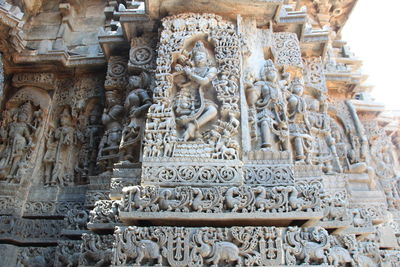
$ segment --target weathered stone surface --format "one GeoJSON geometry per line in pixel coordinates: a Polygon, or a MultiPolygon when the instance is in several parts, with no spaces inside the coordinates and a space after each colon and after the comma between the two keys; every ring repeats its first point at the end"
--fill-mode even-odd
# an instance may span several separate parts
{"type": "Polygon", "coordinates": [[[346,266],[400,266],[400,182],[399,178],[400,132],[394,116],[379,115],[385,108],[370,97],[359,69],[361,63],[338,36],[356,1],[272,0],[257,1],[237,0],[200,1],[163,0],[155,1],[104,1],[90,0],[44,1],[38,0],[0,1],[0,246],[1,266],[282,266],[305,265],[346,266]]]}

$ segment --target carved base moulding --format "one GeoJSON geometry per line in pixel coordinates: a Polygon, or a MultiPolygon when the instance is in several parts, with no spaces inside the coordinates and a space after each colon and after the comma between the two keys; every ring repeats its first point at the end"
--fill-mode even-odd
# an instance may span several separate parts
{"type": "MultiPolygon", "coordinates": [[[[363,247],[367,245],[362,242],[357,243],[355,236],[350,235],[338,237],[330,236],[326,230],[320,227],[305,228],[291,227],[286,228],[272,227],[243,227],[217,228],[211,227],[193,228],[171,227],[143,227],[129,226],[129,227],[115,227],[112,266],[243,266],[294,266],[298,265],[307,266],[344,266],[348,263],[356,261],[363,251],[363,247]],[[351,252],[346,250],[351,245],[351,252]]],[[[367,258],[370,255],[362,255],[367,258]]]]}

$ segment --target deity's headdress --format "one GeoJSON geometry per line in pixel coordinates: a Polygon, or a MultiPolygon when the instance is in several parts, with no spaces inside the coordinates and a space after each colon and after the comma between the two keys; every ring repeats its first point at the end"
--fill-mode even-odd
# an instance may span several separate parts
{"type": "Polygon", "coordinates": [[[106,98],[107,99],[115,99],[119,100],[120,99],[120,95],[118,91],[114,90],[108,90],[105,92],[106,98]]]}
{"type": "Polygon", "coordinates": [[[33,107],[30,101],[25,102],[23,105],[21,105],[19,109],[18,114],[23,114],[27,116],[28,120],[30,120],[33,113],[33,107]]]}
{"type": "Polygon", "coordinates": [[[197,41],[194,46],[192,50],[192,55],[194,55],[199,52],[201,52],[207,54],[207,51],[205,47],[203,42],[201,41],[197,41]]]}
{"type": "Polygon", "coordinates": [[[277,70],[272,60],[270,59],[269,59],[265,61],[264,66],[264,72],[270,71],[274,71],[276,72],[277,70]]]}
{"type": "Polygon", "coordinates": [[[299,85],[304,86],[304,80],[302,78],[297,77],[293,78],[293,79],[291,83],[292,87],[299,85]]]}

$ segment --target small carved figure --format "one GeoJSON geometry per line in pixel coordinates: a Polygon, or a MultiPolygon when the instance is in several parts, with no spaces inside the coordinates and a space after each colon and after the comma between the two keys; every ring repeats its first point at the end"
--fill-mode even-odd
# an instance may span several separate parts
{"type": "Polygon", "coordinates": [[[295,258],[299,260],[303,260],[303,264],[308,265],[312,262],[327,264],[326,252],[330,245],[328,238],[328,234],[326,230],[320,227],[316,227],[310,228],[307,232],[302,235],[297,227],[289,227],[286,234],[287,244],[287,258],[291,258],[294,253],[295,258]]]}
{"type": "Polygon", "coordinates": [[[84,136],[84,140],[85,140],[84,144],[86,152],[85,159],[83,164],[85,175],[94,175],[95,171],[98,149],[101,140],[101,136],[103,131],[103,127],[100,122],[101,111],[96,107],[89,113],[88,124],[85,129],[84,136]]]}
{"type": "Polygon", "coordinates": [[[137,186],[127,186],[129,187],[124,187],[122,190],[123,194],[128,194],[128,199],[132,199],[134,203],[130,204],[134,207],[129,207],[129,212],[133,208],[138,211],[141,211],[150,205],[151,203],[149,199],[143,198],[141,196],[141,187],[137,186]]]}
{"type": "Polygon", "coordinates": [[[52,185],[52,177],[54,165],[56,161],[57,149],[57,145],[58,145],[55,139],[55,133],[53,127],[55,126],[50,125],[49,127],[49,131],[45,138],[46,138],[46,151],[43,158],[44,170],[44,185],[47,186],[52,185]]]}
{"type": "Polygon", "coordinates": [[[240,206],[241,202],[241,200],[237,197],[240,193],[238,188],[236,187],[232,187],[228,189],[226,193],[225,200],[227,209],[232,209],[232,212],[234,212],[238,210],[240,206]]]}

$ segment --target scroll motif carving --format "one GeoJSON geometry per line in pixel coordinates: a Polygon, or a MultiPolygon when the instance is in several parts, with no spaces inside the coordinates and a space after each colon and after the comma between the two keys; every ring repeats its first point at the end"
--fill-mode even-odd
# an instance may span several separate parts
{"type": "Polygon", "coordinates": [[[93,210],[89,212],[90,218],[89,216],[91,225],[92,224],[97,223],[107,224],[105,223],[117,223],[119,220],[118,216],[119,214],[119,208],[120,204],[116,201],[108,200],[100,200],[95,203],[95,206],[93,210]]]}

